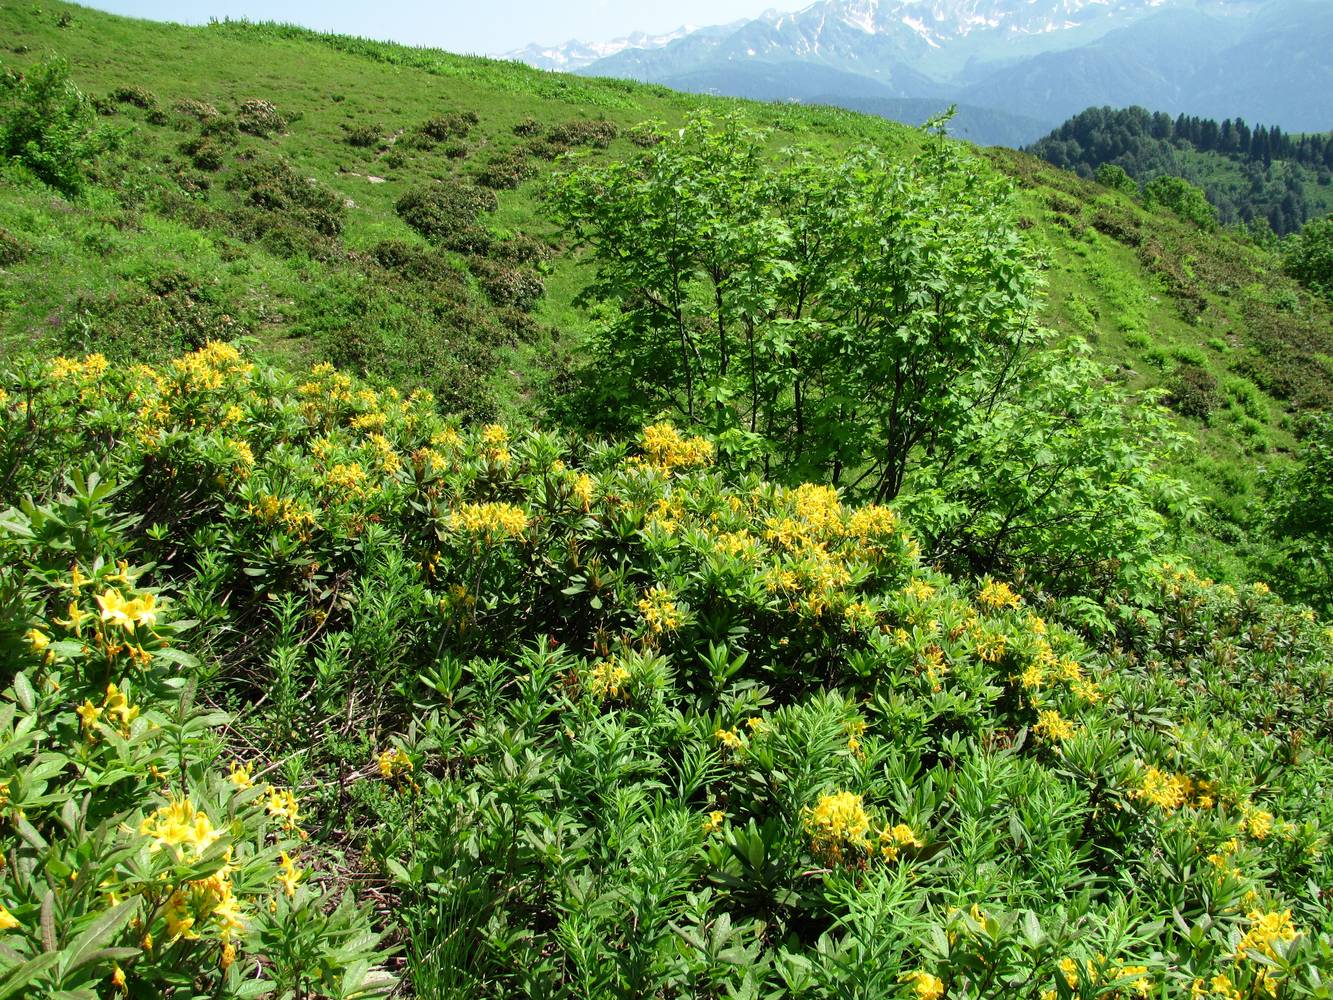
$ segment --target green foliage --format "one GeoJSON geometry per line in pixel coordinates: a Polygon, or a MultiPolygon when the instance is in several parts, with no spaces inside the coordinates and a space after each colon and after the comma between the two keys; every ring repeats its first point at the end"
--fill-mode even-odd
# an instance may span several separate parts
{"type": "MultiPolygon", "coordinates": [[[[64,470],[100,460],[122,489],[25,506],[1,540],[21,607],[0,639],[23,667],[42,725],[96,765],[41,775],[46,787],[105,773],[102,754],[121,762],[87,809],[139,809],[105,829],[121,839],[160,804],[150,766],[181,783],[233,848],[232,893],[257,897],[237,958],[223,976],[215,920],[171,945],[167,926],[146,957],[136,929],[93,965],[105,990],[116,960],[133,987],[160,992],[164,968],[225,996],[230,989],[338,996],[375,988],[376,937],[352,902],[319,905],[309,878],[284,870],[265,779],[302,790],[303,868],[328,858],[326,838],[374,864],[396,901],[385,915],[406,938],[407,976],[418,995],[890,997],[1174,994],[1224,983],[1242,995],[1314,995],[1329,973],[1333,911],[1317,887],[1333,876],[1328,840],[1333,634],[1259,585],[1232,589],[1168,562],[1105,600],[1049,600],[997,580],[955,581],[920,564],[911,527],[885,506],[846,504],[827,486],[784,487],[712,471],[717,445],[658,423],[616,446],[497,426],[456,428],[424,396],[381,392],[325,366],[297,378],[215,344],[157,367],[116,367],[93,355],[6,374],[0,441],[25,441],[26,454],[0,468],[7,490],[47,495],[64,470]],[[124,682],[140,712],[123,738],[103,682],[104,638],[125,634],[151,657],[124,682]],[[193,674],[211,699],[241,707],[225,733],[204,717],[182,737],[179,702],[149,694],[193,674]],[[254,774],[209,777],[223,741],[243,747],[254,774]],[[141,548],[164,589],[149,608],[138,570],[114,562],[141,548]],[[189,615],[199,667],[175,655],[176,624],[189,615]],[[84,696],[103,712],[92,744],[73,709],[84,696]],[[71,587],[83,611],[83,642],[66,642],[71,587]],[[123,765],[136,739],[162,756],[123,765]]],[[[84,847],[76,863],[31,868],[62,898],[101,899],[103,847],[84,847]]],[[[69,807],[36,801],[37,780],[0,762],[6,793],[51,844],[69,807]]],[[[7,879],[0,900],[15,920],[4,941],[41,942],[40,894],[7,879]]],[[[1048,389],[1074,408],[1097,405],[1077,357],[1048,389]]],[[[1103,447],[1093,438],[1059,442],[1057,428],[1017,428],[1054,450],[1103,447]]],[[[37,851],[11,823],[0,832],[9,851],[37,851]]],[[[25,769],[28,745],[6,741],[25,769]]],[[[172,868],[168,879],[214,875],[172,868]]],[[[144,845],[151,866],[171,857],[144,845]]]]}
{"type": "Polygon", "coordinates": [[[58,58],[49,58],[19,74],[0,66],[0,155],[21,164],[42,181],[70,196],[79,192],[93,163],[110,146],[111,136],[99,123],[89,100],[71,81],[67,64],[58,58]]]}
{"type": "Polygon", "coordinates": [[[1037,281],[1026,249],[1004,210],[1004,192],[953,146],[933,139],[916,161],[895,167],[871,150],[830,165],[799,157],[777,168],[763,162],[762,137],[737,123],[697,117],[681,132],[666,134],[638,161],[571,172],[558,183],[552,198],[568,231],[590,248],[598,270],[587,297],[614,305],[588,369],[592,413],[623,420],[662,412],[718,435],[726,456],[741,467],[754,462],[780,480],[821,479],[878,502],[903,496],[934,557],[977,574],[1009,569],[1008,554],[1051,587],[1089,586],[1096,565],[1142,566],[1159,540],[1152,484],[1163,427],[1146,409],[1132,416],[1134,447],[1122,448],[1124,401],[1095,368],[1058,349],[1045,350],[1033,319],[1037,281]]]}
{"type": "Polygon", "coordinates": [[[365,909],[346,898],[332,918],[324,916],[327,895],[293,859],[303,848],[298,805],[290,790],[252,782],[253,763],[233,764],[230,777],[217,768],[218,729],[230,720],[196,704],[197,660],[178,644],[191,625],[161,589],[147,585],[148,569],[127,562],[137,518],[115,513],[124,496],[96,472],[75,474],[52,504],[24,503],[0,514],[0,553],[6,566],[0,599],[7,612],[0,647],[15,673],[0,698],[0,846],[8,872],[0,897],[0,981],[9,996],[175,995],[191,988],[219,997],[292,996],[369,997],[389,993],[394,980],[370,968],[384,956],[365,909]]]}
{"type": "Polygon", "coordinates": [[[1217,213],[1215,208],[1209,204],[1203,190],[1180,177],[1161,176],[1144,185],[1143,196],[1146,206],[1164,206],[1183,220],[1194,223],[1207,231],[1217,227],[1217,213]]]}
{"type": "Polygon", "coordinates": [[[1118,165],[1107,163],[1098,167],[1095,176],[1098,183],[1102,185],[1129,195],[1137,195],[1139,190],[1137,182],[1127,174],[1123,168],[1118,165]]]}
{"type": "Polygon", "coordinates": [[[1269,483],[1268,527],[1279,543],[1273,572],[1292,582],[1293,591],[1326,614],[1333,612],[1333,415],[1321,414],[1310,418],[1304,428],[1294,467],[1278,472],[1269,483]]]}
{"type": "Polygon", "coordinates": [[[1333,300],[1333,214],[1323,218],[1311,220],[1300,232],[1285,241],[1282,248],[1285,265],[1288,272],[1309,289],[1333,300]]]}

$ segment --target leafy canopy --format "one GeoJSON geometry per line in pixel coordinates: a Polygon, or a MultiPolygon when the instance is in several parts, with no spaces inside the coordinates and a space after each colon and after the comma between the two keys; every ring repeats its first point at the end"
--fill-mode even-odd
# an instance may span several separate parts
{"type": "Polygon", "coordinates": [[[770,159],[767,133],[698,114],[635,160],[580,168],[557,178],[551,193],[556,215],[590,253],[596,270],[583,298],[603,308],[582,397],[568,407],[581,420],[622,434],[626,425],[666,416],[714,435],[725,462],[788,482],[823,481],[875,503],[903,498],[934,554],[955,568],[987,573],[1032,556],[1048,583],[1078,587],[1124,563],[1143,562],[1162,529],[1152,507],[1152,465],[1166,429],[1155,409],[1130,407],[1074,345],[1053,345],[1035,321],[1039,283],[1031,254],[1008,213],[1006,186],[955,145],[929,135],[916,159],[895,164],[874,148],[818,159],[790,149],[770,159]]]}

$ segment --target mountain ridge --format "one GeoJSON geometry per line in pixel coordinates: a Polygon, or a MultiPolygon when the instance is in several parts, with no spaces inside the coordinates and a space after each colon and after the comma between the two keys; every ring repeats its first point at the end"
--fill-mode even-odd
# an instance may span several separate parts
{"type": "MultiPolygon", "coordinates": [[[[1090,106],[1148,104],[1178,113],[1244,116],[1278,122],[1287,130],[1319,130],[1333,124],[1333,66],[1323,54],[1333,48],[1333,7],[1304,0],[821,0],[795,12],[768,11],[755,18],[690,32],[653,45],[620,44],[601,58],[562,66],[585,75],[608,76],[757,99],[807,100],[813,68],[845,74],[843,86],[827,90],[835,98],[947,99],[1052,125],[1090,106]],[[874,89],[854,77],[882,85],[874,89]]],[[[1019,140],[1033,141],[1039,133],[1019,133],[1019,140]]],[[[552,59],[544,56],[534,64],[549,68],[552,59]]]]}

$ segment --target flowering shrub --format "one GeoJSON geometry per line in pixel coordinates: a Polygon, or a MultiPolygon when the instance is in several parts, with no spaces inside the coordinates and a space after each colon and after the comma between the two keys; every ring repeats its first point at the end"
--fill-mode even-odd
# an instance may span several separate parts
{"type": "Polygon", "coordinates": [[[658,422],[624,445],[582,444],[499,424],[463,428],[441,416],[428,395],[373,388],[326,366],[295,378],[216,343],[160,366],[128,368],[94,357],[40,363],[5,376],[0,458],[6,491],[33,496],[5,517],[5,622],[1,639],[19,664],[4,760],[7,849],[24,878],[5,883],[0,939],[23,957],[48,953],[40,919],[46,893],[72,934],[114,911],[104,957],[38,970],[59,987],[170,991],[186,978],[222,992],[253,980],[313,993],[378,989],[366,913],[320,905],[322,875],[362,857],[388,886],[418,995],[1069,997],[1310,995],[1329,974],[1333,913],[1320,887],[1333,880],[1329,626],[1258,587],[1224,588],[1168,565],[1103,607],[1044,599],[1014,579],[952,580],[922,564],[911,528],[885,505],[852,506],[827,485],[783,486],[711,469],[715,443],[658,422]],[[224,734],[200,696],[241,710],[224,734]],[[196,663],[178,644],[188,618],[196,663]],[[71,497],[48,503],[70,476],[71,497]]]}
{"type": "MultiPolygon", "coordinates": [[[[296,860],[304,852],[298,802],[289,789],[255,784],[246,765],[224,776],[213,763],[217,750],[213,731],[225,718],[195,707],[191,675],[198,662],[178,644],[187,628],[169,597],[148,585],[148,571],[121,558],[134,520],[109,513],[115,492],[95,475],[74,478],[72,492],[49,505],[10,510],[0,525],[0,551],[7,569],[0,592],[12,616],[3,654],[17,669],[0,707],[0,843],[8,868],[1,899],[6,986],[28,996],[58,990],[69,996],[116,990],[137,996],[165,995],[192,982],[218,996],[257,995],[256,984],[277,992],[337,996],[368,996],[386,992],[392,981],[370,972],[377,938],[366,929],[365,914],[345,902],[338,919],[305,940],[285,966],[264,944],[266,938],[300,939],[305,910],[320,910],[326,894],[305,884],[296,860]]],[[[101,367],[82,365],[74,378],[101,367]]]]}

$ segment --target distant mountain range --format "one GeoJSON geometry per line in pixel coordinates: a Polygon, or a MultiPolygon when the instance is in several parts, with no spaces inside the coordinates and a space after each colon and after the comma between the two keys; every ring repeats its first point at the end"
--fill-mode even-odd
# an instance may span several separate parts
{"type": "Polygon", "coordinates": [[[1276,123],[1290,131],[1321,131],[1333,127],[1333,5],[1328,0],[822,0],[794,13],[768,12],[751,20],[648,37],[642,34],[596,45],[574,42],[552,47],[533,46],[507,55],[543,68],[655,82],[686,90],[775,100],[820,101],[914,122],[953,101],[965,106],[954,130],[978,142],[1011,145],[1031,143],[1070,115],[1090,106],[1143,104],[1169,111],[1222,117],[1239,116],[1276,123]]]}

